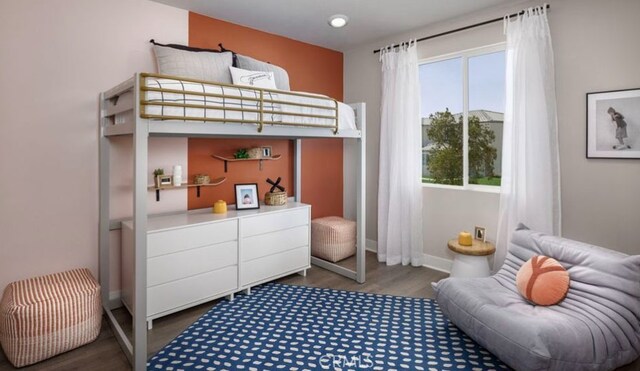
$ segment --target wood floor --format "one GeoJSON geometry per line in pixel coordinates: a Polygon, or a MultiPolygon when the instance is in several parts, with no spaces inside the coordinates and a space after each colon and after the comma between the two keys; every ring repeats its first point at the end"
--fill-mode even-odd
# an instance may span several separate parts
{"type": "MultiPolygon", "coordinates": [[[[417,268],[397,266],[388,266],[378,263],[373,253],[367,253],[367,283],[360,284],[336,274],[316,267],[310,269],[306,277],[292,275],[279,280],[280,283],[374,293],[403,296],[431,298],[434,293],[430,284],[448,276],[448,274],[422,267],[417,268]]],[[[97,340],[85,346],[34,365],[19,369],[27,371],[76,370],[109,371],[130,370],[129,363],[120,348],[108,324],[103,320],[102,330],[97,340]]],[[[153,330],[148,332],[148,351],[149,357],[154,354],[212,307],[218,301],[214,301],[155,320],[153,330]]],[[[130,316],[123,310],[116,312],[117,319],[129,333],[132,326],[130,316]]],[[[0,370],[16,370],[5,358],[4,353],[0,352],[0,370]]],[[[618,370],[623,371],[640,370],[640,361],[618,370]]],[[[355,259],[348,259],[342,264],[351,268],[355,267],[355,259]]]]}

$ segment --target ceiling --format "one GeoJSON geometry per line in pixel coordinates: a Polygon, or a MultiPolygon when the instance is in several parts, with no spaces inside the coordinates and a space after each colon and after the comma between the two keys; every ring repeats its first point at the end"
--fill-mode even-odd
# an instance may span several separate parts
{"type": "Polygon", "coordinates": [[[511,2],[515,0],[153,0],[169,5],[223,20],[340,51],[346,51],[363,43],[373,41],[395,34],[404,32],[434,23],[457,17],[483,9],[511,2]],[[335,14],[346,14],[349,18],[349,23],[343,29],[333,29],[328,25],[327,18],[335,14]]]}

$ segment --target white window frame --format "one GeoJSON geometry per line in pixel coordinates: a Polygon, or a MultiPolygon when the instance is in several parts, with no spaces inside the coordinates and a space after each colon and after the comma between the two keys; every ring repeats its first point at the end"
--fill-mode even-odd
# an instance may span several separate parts
{"type": "MultiPolygon", "coordinates": [[[[485,46],[479,47],[419,60],[419,66],[426,64],[438,62],[458,58],[462,58],[461,69],[462,67],[463,85],[463,185],[454,185],[430,183],[421,182],[424,187],[476,191],[494,193],[500,193],[501,186],[480,185],[476,184],[469,184],[468,135],[469,88],[468,63],[469,58],[497,52],[504,51],[506,57],[506,43],[502,42],[485,46]]],[[[420,157],[422,161],[422,151],[420,157]]]]}

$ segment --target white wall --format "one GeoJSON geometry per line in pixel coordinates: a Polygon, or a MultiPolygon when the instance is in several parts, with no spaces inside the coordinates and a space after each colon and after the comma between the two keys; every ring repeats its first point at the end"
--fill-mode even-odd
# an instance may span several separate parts
{"type": "MultiPolygon", "coordinates": [[[[0,183],[0,290],[11,281],[77,267],[89,267],[97,277],[98,267],[98,94],[127,79],[136,71],[154,71],[155,67],[148,39],[153,38],[167,42],[187,43],[188,37],[188,12],[145,0],[20,0],[0,3],[0,153],[0,170],[5,180],[0,183]]],[[[113,158],[115,175],[111,182],[114,194],[113,217],[121,217],[130,214],[132,166],[126,139],[117,141],[113,158]]],[[[186,165],[186,139],[154,139],[151,144],[149,167],[168,166],[178,163],[186,165]]],[[[172,194],[163,192],[163,202],[156,204],[150,193],[150,213],[186,208],[186,192],[178,191],[172,194]]],[[[117,285],[117,271],[113,280],[117,285]]]]}
{"type": "Polygon", "coordinates": [[[586,93],[627,88],[640,88],[640,44],[637,39],[640,34],[640,0],[596,1],[565,0],[552,3],[552,33],[555,53],[562,184],[563,236],[615,249],[630,254],[640,254],[640,246],[637,237],[640,226],[640,160],[614,160],[586,159],[586,93]]]}
{"type": "MultiPolygon", "coordinates": [[[[562,179],[563,215],[563,230],[566,237],[593,243],[629,253],[640,253],[640,247],[635,242],[635,234],[640,222],[640,203],[635,184],[640,184],[640,160],[586,160],[585,155],[585,93],[592,91],[640,87],[640,75],[637,71],[637,62],[640,58],[640,46],[635,39],[640,33],[640,24],[636,19],[640,11],[640,2],[636,0],[622,0],[611,2],[592,0],[548,0],[551,5],[549,16],[555,52],[562,179]]],[[[377,190],[380,114],[380,63],[372,51],[388,44],[422,36],[434,34],[505,15],[529,6],[542,5],[539,1],[526,1],[488,10],[364,45],[344,53],[344,74],[345,102],[365,101],[367,105],[368,144],[367,149],[367,239],[377,239],[377,190]]],[[[476,225],[487,226],[487,238],[495,240],[499,195],[472,191],[450,190],[424,187],[424,250],[427,255],[436,257],[434,265],[442,267],[452,256],[446,247],[446,241],[455,236],[457,231],[471,229],[476,225]]],[[[504,41],[502,22],[419,43],[418,50],[419,58],[426,58],[504,41]]]]}

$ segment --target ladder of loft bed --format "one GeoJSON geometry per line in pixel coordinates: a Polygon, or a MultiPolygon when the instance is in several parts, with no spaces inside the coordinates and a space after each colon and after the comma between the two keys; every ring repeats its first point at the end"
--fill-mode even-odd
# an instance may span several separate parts
{"type": "Polygon", "coordinates": [[[111,289],[110,282],[111,269],[110,258],[110,233],[111,229],[110,210],[110,141],[105,133],[106,129],[109,124],[106,115],[105,93],[100,93],[100,105],[99,112],[100,116],[99,125],[99,277],[103,309],[106,315],[107,322],[112,329],[115,337],[126,356],[131,363],[133,351],[132,346],[122,328],[111,311],[118,306],[112,302],[110,296],[111,289]]]}
{"type": "Polygon", "coordinates": [[[106,315],[107,322],[113,331],[114,335],[125,355],[131,364],[134,363],[132,358],[134,351],[133,347],[120,324],[119,324],[112,311],[118,307],[117,303],[113,303],[110,297],[111,290],[110,279],[111,268],[110,257],[110,233],[111,229],[110,210],[110,141],[106,133],[108,125],[110,125],[107,115],[107,107],[106,100],[119,95],[114,90],[120,90],[125,85],[129,83],[134,84],[130,81],[128,81],[111,90],[109,96],[105,93],[100,94],[100,105],[99,112],[100,116],[99,125],[99,277],[101,288],[103,309],[106,315]]]}
{"type": "Polygon", "coordinates": [[[117,99],[123,93],[129,90],[133,90],[133,102],[139,102],[139,74],[135,74],[134,79],[128,80],[109,91],[100,95],[99,147],[99,203],[100,207],[99,218],[100,280],[102,291],[103,308],[107,317],[107,321],[114,332],[114,335],[132,366],[133,371],[139,371],[146,370],[147,358],[147,332],[146,321],[147,299],[146,285],[147,277],[146,265],[147,225],[147,170],[149,127],[149,122],[140,118],[139,104],[133,104],[134,125],[131,133],[122,133],[132,135],[133,139],[133,179],[134,183],[133,200],[134,252],[134,288],[135,306],[132,320],[133,342],[130,342],[122,327],[113,314],[113,310],[121,306],[111,302],[110,297],[110,230],[110,191],[109,187],[110,141],[106,134],[107,126],[112,124],[108,121],[106,100],[117,99]]]}

